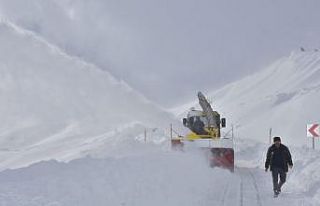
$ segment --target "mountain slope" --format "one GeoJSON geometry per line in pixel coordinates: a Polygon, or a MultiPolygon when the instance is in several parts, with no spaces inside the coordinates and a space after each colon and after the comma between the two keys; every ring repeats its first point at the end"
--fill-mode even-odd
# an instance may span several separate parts
{"type": "Polygon", "coordinates": [[[125,83],[116,80],[110,74],[99,69],[76,58],[69,57],[53,46],[31,33],[23,30],[8,22],[2,21],[0,25],[0,115],[0,149],[2,162],[1,167],[23,165],[42,159],[48,159],[52,158],[66,160],[85,155],[101,146],[106,139],[113,138],[134,138],[143,132],[144,127],[164,128],[174,120],[170,114],[165,112],[136,92],[125,83]]]}
{"type": "MultiPolygon", "coordinates": [[[[273,134],[283,136],[285,142],[292,144],[310,144],[310,139],[306,138],[306,124],[319,121],[318,106],[320,103],[320,85],[319,81],[320,75],[320,52],[299,52],[295,51],[289,56],[281,59],[259,72],[231,84],[227,85],[219,90],[207,93],[213,101],[214,108],[222,112],[222,115],[228,117],[229,129],[232,123],[235,127],[235,132],[241,137],[257,139],[261,141],[268,142],[268,135],[269,128],[272,128],[273,134]]],[[[176,114],[181,114],[185,109],[196,105],[196,101],[173,110],[176,114]]]]}

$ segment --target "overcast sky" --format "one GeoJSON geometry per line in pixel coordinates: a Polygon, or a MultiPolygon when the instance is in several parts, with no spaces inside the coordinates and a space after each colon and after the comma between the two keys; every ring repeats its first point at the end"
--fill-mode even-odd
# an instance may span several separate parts
{"type": "Polygon", "coordinates": [[[117,78],[125,81],[153,101],[165,107],[171,107],[195,99],[197,91],[210,91],[259,70],[281,57],[302,46],[309,50],[320,47],[320,0],[314,0],[203,0],[54,0],[30,0],[26,1],[14,0],[0,0],[0,15],[23,27],[33,31],[64,50],[69,54],[77,56],[108,71],[117,78]]]}

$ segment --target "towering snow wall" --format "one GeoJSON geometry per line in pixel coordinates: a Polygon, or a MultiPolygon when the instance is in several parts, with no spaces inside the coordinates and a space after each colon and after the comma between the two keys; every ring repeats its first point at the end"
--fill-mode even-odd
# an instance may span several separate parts
{"type": "Polygon", "coordinates": [[[66,55],[57,48],[49,44],[42,39],[29,32],[25,31],[6,21],[1,21],[0,26],[0,139],[0,157],[3,165],[11,165],[24,164],[40,159],[70,159],[87,154],[101,146],[105,140],[112,137],[117,141],[122,138],[127,138],[131,139],[143,132],[143,127],[158,128],[165,128],[174,120],[170,114],[165,112],[129,87],[126,83],[117,80],[108,73],[78,59],[66,55]]]}

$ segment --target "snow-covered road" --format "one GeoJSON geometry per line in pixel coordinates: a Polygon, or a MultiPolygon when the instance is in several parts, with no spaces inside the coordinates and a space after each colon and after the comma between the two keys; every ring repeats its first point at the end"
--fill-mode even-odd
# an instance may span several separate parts
{"type": "MultiPolygon", "coordinates": [[[[311,205],[309,202],[308,197],[301,193],[293,193],[291,189],[285,184],[281,193],[277,199],[273,197],[271,172],[266,173],[264,170],[252,168],[238,168],[235,173],[235,175],[239,176],[240,180],[240,194],[239,203],[236,205],[243,206],[267,206],[271,205],[276,206],[306,206],[311,205]]],[[[227,206],[232,206],[232,204],[224,204],[227,206]]]]}
{"type": "Polygon", "coordinates": [[[217,188],[215,190],[211,197],[208,197],[207,201],[207,205],[226,206],[293,206],[310,206],[315,204],[311,204],[311,201],[306,194],[298,193],[291,192],[291,188],[285,184],[283,187],[283,191],[278,198],[273,198],[272,184],[272,180],[270,172],[265,172],[264,170],[255,168],[236,168],[233,179],[225,178],[225,182],[217,188]]]}
{"type": "Polygon", "coordinates": [[[314,206],[306,193],[296,193],[286,184],[281,195],[277,198],[273,198],[271,174],[257,168],[236,168],[234,173],[217,168],[205,168],[201,162],[196,163],[197,157],[190,161],[181,160],[185,154],[149,155],[146,157],[130,157],[115,159],[95,159],[87,158],[70,162],[66,164],[53,161],[45,162],[26,168],[5,171],[0,173],[0,206],[37,206],[41,205],[52,206],[80,206],[91,205],[95,206],[110,205],[129,206],[160,205],[179,206],[177,205],[195,206],[314,206]],[[190,162],[195,166],[190,170],[190,162]],[[179,166],[175,164],[180,161],[179,166]]]}
{"type": "Polygon", "coordinates": [[[289,170],[286,183],[283,187],[282,192],[278,198],[273,198],[271,173],[263,171],[264,153],[268,145],[246,141],[238,140],[236,146],[236,167],[234,173],[220,168],[210,168],[207,161],[202,152],[196,149],[184,152],[168,150],[157,145],[136,143],[121,147],[116,151],[104,157],[97,158],[87,157],[66,162],[59,162],[54,160],[40,162],[27,167],[0,172],[0,206],[103,206],[107,205],[118,206],[180,206],[289,206],[319,206],[319,185],[320,177],[317,172],[320,164],[317,160],[320,158],[318,152],[307,148],[291,148],[294,159],[294,165],[293,170],[289,170]]]}

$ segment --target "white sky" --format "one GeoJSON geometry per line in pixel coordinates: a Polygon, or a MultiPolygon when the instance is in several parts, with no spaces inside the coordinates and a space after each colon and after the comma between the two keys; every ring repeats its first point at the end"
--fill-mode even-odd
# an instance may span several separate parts
{"type": "Polygon", "coordinates": [[[47,1],[35,0],[26,1],[12,0],[0,0],[0,15],[25,28],[32,30],[63,49],[71,55],[79,56],[85,60],[95,64],[101,68],[107,70],[117,78],[122,79],[150,99],[165,107],[170,107],[194,99],[198,90],[207,91],[215,89],[264,67],[278,58],[301,46],[311,49],[320,48],[320,12],[320,0],[284,0],[280,1],[270,0],[246,0],[242,1],[230,0],[217,1],[209,0],[121,0],[94,0],[90,1],[82,0],[51,0],[47,1]]]}

